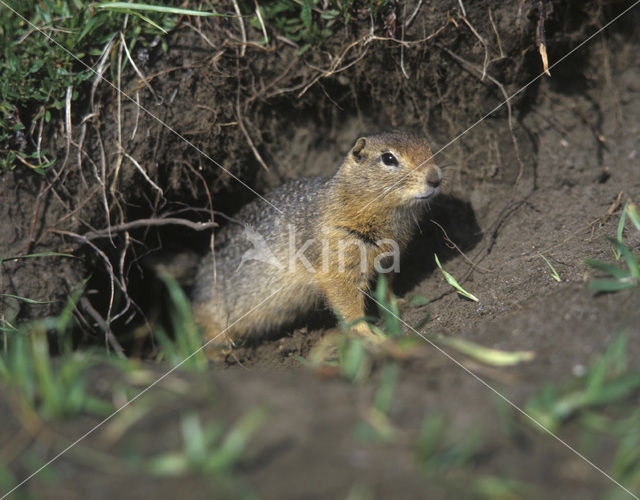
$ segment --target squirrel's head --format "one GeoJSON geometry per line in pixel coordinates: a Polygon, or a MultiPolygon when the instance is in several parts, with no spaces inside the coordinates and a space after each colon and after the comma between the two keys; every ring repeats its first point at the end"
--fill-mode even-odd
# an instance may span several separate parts
{"type": "Polygon", "coordinates": [[[341,167],[339,173],[342,180],[348,182],[347,190],[354,194],[358,193],[361,199],[389,207],[399,207],[421,202],[433,197],[439,192],[443,174],[432,158],[432,153],[425,139],[413,133],[404,131],[392,131],[360,137],[351,149],[341,167]]]}

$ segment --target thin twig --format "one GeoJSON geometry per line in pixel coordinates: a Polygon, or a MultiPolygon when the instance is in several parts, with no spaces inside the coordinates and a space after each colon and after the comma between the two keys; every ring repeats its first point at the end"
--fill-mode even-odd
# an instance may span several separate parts
{"type": "Polygon", "coordinates": [[[102,238],[109,237],[111,232],[116,232],[127,231],[139,227],[163,226],[170,225],[177,225],[184,226],[197,231],[201,231],[219,226],[214,222],[195,222],[187,219],[175,218],[168,218],[154,218],[140,219],[120,224],[111,225],[109,228],[98,230],[90,231],[81,236],[88,241],[102,238]]]}
{"type": "Polygon", "coordinates": [[[130,140],[132,141],[135,137],[138,128],[140,113],[140,102],[139,93],[140,92],[136,91],[135,95],[136,112],[134,124],[132,131],[130,135],[130,140]]]}
{"type": "Polygon", "coordinates": [[[113,333],[111,329],[100,315],[91,304],[89,300],[83,296],[78,300],[83,309],[93,318],[96,323],[104,332],[106,338],[110,345],[119,357],[125,358],[124,350],[113,333]]]}
{"type": "Polygon", "coordinates": [[[466,17],[466,11],[464,6],[462,0],[458,0],[458,2],[460,6],[463,16],[466,17]]]}
{"type": "Polygon", "coordinates": [[[215,49],[216,45],[197,27],[192,24],[188,22],[186,22],[183,24],[189,27],[198,33],[203,40],[210,46],[215,49]]]}
{"type": "MultiPolygon", "coordinates": [[[[517,184],[523,175],[524,167],[520,154],[518,142],[514,132],[512,117],[512,110],[509,97],[502,83],[486,72],[486,78],[498,87],[504,98],[507,107],[508,123],[512,141],[519,166],[519,172],[514,184],[517,184]]],[[[438,45],[439,47],[459,62],[460,62],[463,67],[471,72],[478,74],[482,74],[482,72],[477,66],[454,53],[446,47],[438,45]]]]}
{"type": "Polygon", "coordinates": [[[141,71],[137,66],[131,56],[126,43],[122,30],[120,33],[121,43],[123,47],[127,57],[134,70],[138,75],[143,83],[149,90],[159,105],[162,101],[151,86],[147,79],[141,71]]]}
{"type": "Polygon", "coordinates": [[[138,162],[130,155],[123,150],[124,156],[130,160],[149,184],[160,193],[160,196],[164,196],[163,190],[154,182],[150,178],[146,172],[138,162]]]}
{"type": "MultiPolygon", "coordinates": [[[[200,178],[207,196],[209,206],[210,224],[214,227],[218,225],[215,222],[215,217],[216,213],[213,209],[213,205],[212,198],[208,184],[202,174],[189,163],[186,163],[187,167],[197,176],[200,178]]],[[[215,234],[212,230],[210,238],[210,251],[212,256],[213,278],[214,287],[217,286],[217,271],[216,266],[215,243],[215,234]]],[[[224,214],[220,214],[225,218],[224,214]]]]}
{"type": "Polygon", "coordinates": [[[369,44],[376,41],[396,43],[405,47],[409,47],[422,44],[430,40],[440,34],[448,25],[449,21],[428,36],[418,40],[404,41],[389,37],[382,37],[369,33],[351,43],[336,57],[331,56],[332,63],[325,69],[306,63],[307,66],[319,72],[308,80],[288,88],[280,88],[264,96],[265,100],[279,95],[297,91],[303,89],[295,96],[300,98],[314,85],[320,80],[344,71],[356,64],[367,54],[369,44]],[[341,64],[351,50],[361,45],[364,47],[363,51],[351,61],[343,66],[341,64]]]}
{"type": "Polygon", "coordinates": [[[490,273],[491,271],[476,264],[458,247],[458,245],[451,240],[446,231],[439,223],[432,219],[429,219],[431,223],[437,226],[441,231],[445,240],[445,242],[449,248],[454,249],[463,257],[465,261],[471,265],[473,269],[485,273],[490,273]]]}
{"type": "MultiPolygon", "coordinates": [[[[122,285],[118,280],[114,273],[113,267],[109,259],[103,251],[101,250],[87,238],[83,235],[81,235],[68,231],[52,229],[49,231],[59,234],[65,235],[79,240],[90,246],[102,259],[104,262],[109,275],[110,285],[110,295],[109,302],[105,324],[107,329],[110,329],[112,311],[115,294],[115,284],[117,283],[120,288],[123,289],[122,285]]],[[[128,302],[129,302],[128,295],[124,294],[128,302]]],[[[105,337],[105,341],[107,342],[109,338],[105,337]]],[[[110,236],[108,229],[106,234],[110,236]]]]}
{"type": "Polygon", "coordinates": [[[234,7],[240,26],[242,41],[241,49],[240,53],[240,57],[244,57],[246,50],[247,41],[246,32],[243,19],[237,0],[232,0],[234,7]]]}
{"type": "Polygon", "coordinates": [[[44,123],[46,115],[46,112],[43,106],[42,111],[42,116],[39,123],[39,128],[37,142],[37,147],[36,149],[37,153],[37,157],[40,164],[43,163],[42,160],[41,148],[42,140],[42,136],[44,127],[44,123]]]}
{"type": "Polygon", "coordinates": [[[254,0],[255,5],[256,9],[256,14],[260,24],[263,33],[265,46],[266,45],[268,45],[269,41],[268,36],[264,22],[261,14],[259,5],[257,1],[258,0],[254,0]]]}
{"type": "Polygon", "coordinates": [[[409,18],[405,21],[404,26],[406,28],[410,26],[417,14],[423,2],[423,0],[419,0],[415,9],[409,18]]]}
{"type": "MultiPolygon", "coordinates": [[[[401,59],[400,63],[401,71],[404,77],[408,80],[409,80],[409,76],[406,71],[404,64],[404,52],[405,46],[401,45],[400,49],[401,53],[401,59]]],[[[404,22],[401,26],[401,41],[404,41],[405,33],[405,26],[404,22]]],[[[403,19],[406,13],[406,3],[403,8],[403,19]]]]}
{"type": "Polygon", "coordinates": [[[238,124],[246,139],[255,157],[260,164],[267,172],[271,172],[268,166],[267,166],[259,152],[255,146],[254,143],[245,126],[243,118],[241,111],[240,103],[239,86],[238,91],[236,103],[236,111],[238,124]]]}
{"type": "Polygon", "coordinates": [[[493,19],[492,12],[490,6],[488,10],[489,14],[489,19],[493,30],[496,36],[498,46],[501,58],[505,57],[501,43],[501,41],[497,28],[493,19]]]}
{"type": "Polygon", "coordinates": [[[70,154],[70,148],[72,140],[72,132],[71,109],[71,103],[73,92],[73,85],[69,85],[66,90],[65,109],[65,127],[66,149],[65,158],[63,162],[62,166],[60,170],[62,170],[66,167],[70,154]]]}
{"type": "Polygon", "coordinates": [[[25,253],[29,253],[33,240],[33,235],[39,211],[41,200],[45,192],[45,188],[47,185],[46,181],[42,180],[39,192],[37,196],[34,209],[30,226],[29,234],[27,240],[25,248],[25,253]]]}
{"type": "Polygon", "coordinates": [[[480,42],[483,46],[484,50],[484,59],[481,74],[481,80],[485,80],[487,70],[489,57],[487,44],[483,37],[481,36],[470,22],[465,16],[461,17],[461,18],[480,42]]]}

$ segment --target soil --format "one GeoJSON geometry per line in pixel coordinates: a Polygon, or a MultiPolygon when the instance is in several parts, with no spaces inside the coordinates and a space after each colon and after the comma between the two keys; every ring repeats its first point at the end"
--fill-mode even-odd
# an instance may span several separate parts
{"type": "MultiPolygon", "coordinates": [[[[18,321],[57,313],[73,288],[91,275],[78,315],[88,318],[76,333],[77,348],[104,343],[105,323],[129,357],[153,355],[151,339],[135,333],[163,321],[164,298],[155,292],[154,262],[207,252],[210,234],[181,227],[150,227],[119,231],[119,223],[171,214],[220,223],[255,195],[231,177],[231,173],[260,193],[292,177],[332,173],[359,133],[392,126],[422,131],[429,138],[445,176],[443,192],[421,223],[422,232],[404,256],[394,290],[400,297],[425,296],[430,305],[417,307],[407,300],[401,310],[405,323],[415,326],[428,312],[432,316],[420,332],[453,336],[498,349],[535,351],[535,358],[511,368],[489,367],[450,349],[424,343],[411,359],[402,361],[389,419],[399,434],[395,439],[374,443],[358,438],[358,427],[369,414],[383,370],[376,364],[370,379],[356,385],[330,372],[317,374],[299,362],[334,324],[326,311],[292,329],[238,348],[225,366],[213,365],[204,373],[175,372],[53,464],[15,493],[40,498],[178,497],[235,498],[252,490],[259,498],[601,498],[612,491],[623,492],[595,466],[609,472],[616,446],[609,438],[585,445],[576,422],[561,428],[558,436],[592,463],[541,431],[498,396],[498,392],[519,407],[549,383],[563,384],[601,354],[620,331],[628,335],[628,367],[640,369],[640,293],[637,288],[613,294],[596,294],[584,285],[597,274],[585,266],[584,259],[613,260],[607,237],[614,236],[625,200],[640,201],[640,38],[637,7],[565,59],[511,100],[512,126],[505,107],[479,121],[504,99],[499,82],[510,96],[542,72],[536,41],[541,2],[478,2],[466,7],[467,20],[483,38],[483,46],[461,16],[458,2],[426,2],[404,34],[392,33],[396,39],[419,40],[444,27],[434,38],[402,48],[398,41],[372,40],[346,48],[368,32],[358,23],[303,56],[280,41],[268,50],[227,44],[219,39],[224,30],[238,32],[230,19],[199,25],[218,48],[214,50],[195,30],[182,26],[170,41],[168,54],[156,52],[142,68],[159,98],[157,102],[132,73],[122,87],[191,143],[187,143],[105,87],[99,95],[101,120],[88,121],[80,165],[74,147],[67,163],[64,117],[46,139],[58,152],[60,168],[42,177],[17,169],[0,177],[0,256],[48,251],[71,252],[74,258],[52,257],[4,262],[0,271],[1,292],[54,302],[39,306],[3,298],[3,317],[18,321]],[[180,419],[193,411],[205,422],[222,421],[229,425],[255,407],[266,407],[269,416],[229,484],[214,484],[201,475],[160,479],[122,465],[180,446],[180,419]],[[462,438],[479,433],[483,443],[470,468],[432,473],[417,459],[417,438],[428,415],[441,415],[446,423],[442,434],[462,438]],[[526,485],[517,495],[478,495],[472,477],[509,477],[526,485]],[[433,263],[435,251],[444,265],[480,302],[467,301],[453,292],[433,263]],[[333,69],[352,62],[346,70],[322,76],[314,67],[330,67],[331,55],[347,54],[333,69]],[[120,136],[122,148],[145,168],[148,180],[116,148],[120,136]],[[486,45],[490,62],[485,79],[459,59],[481,69],[486,45]],[[154,409],[124,422],[137,405],[154,409]],[[112,240],[91,232],[113,225],[112,240]],[[556,282],[540,253],[552,263],[562,279],[556,282]],[[218,167],[193,149],[194,144],[217,162],[218,167]]],[[[24,422],[8,391],[2,391],[0,453],[16,479],[24,477],[100,421],[90,416],[54,423],[24,422]]],[[[544,24],[550,63],[556,62],[633,2],[553,2],[543,2],[550,13],[544,24]]],[[[137,378],[105,366],[93,369],[95,391],[107,391],[133,380],[142,390],[167,368],[141,361],[137,378]]],[[[186,289],[194,259],[186,257],[179,265],[186,289]]],[[[640,238],[628,225],[624,240],[637,251],[640,238]]],[[[82,131],[82,111],[74,120],[75,146],[82,131]]]]}

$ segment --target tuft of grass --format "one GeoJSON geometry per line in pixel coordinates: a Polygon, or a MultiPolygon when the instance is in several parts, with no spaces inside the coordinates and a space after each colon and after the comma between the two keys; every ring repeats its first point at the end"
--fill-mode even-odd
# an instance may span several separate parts
{"type": "MultiPolygon", "coordinates": [[[[94,74],[86,67],[94,67],[108,49],[113,55],[124,39],[130,53],[137,47],[148,47],[156,36],[163,36],[176,26],[179,15],[214,15],[209,13],[155,5],[119,2],[106,2],[94,4],[85,0],[8,0],[0,8],[0,52],[3,62],[0,69],[0,171],[23,165],[42,175],[56,161],[47,159],[47,150],[37,148],[29,131],[51,122],[67,105],[67,100],[76,101],[94,74]],[[66,50],[51,42],[43,33],[51,37],[66,50]]],[[[111,64],[112,78],[125,68],[111,64]]],[[[167,50],[166,40],[161,39],[162,49],[167,50]]],[[[126,58],[123,65],[130,64],[126,58]]]]}
{"type": "Polygon", "coordinates": [[[107,364],[123,371],[128,371],[130,367],[128,361],[107,356],[101,351],[74,351],[72,333],[74,322],[73,312],[88,280],[84,280],[71,294],[62,310],[58,315],[17,325],[5,320],[0,329],[2,341],[0,348],[0,380],[5,382],[22,404],[26,411],[34,410],[47,419],[65,418],[85,413],[101,416],[109,415],[114,409],[113,403],[91,394],[92,389],[89,385],[89,376],[93,367],[107,364]],[[52,356],[51,339],[55,339],[58,355],[52,356]]]}
{"type": "Polygon", "coordinates": [[[455,278],[449,273],[443,269],[438,258],[436,254],[434,254],[436,264],[445,278],[446,281],[453,287],[454,287],[459,294],[468,299],[479,303],[479,299],[461,287],[455,278]]]}
{"type": "Polygon", "coordinates": [[[264,424],[267,418],[267,412],[261,408],[255,408],[243,416],[225,433],[222,424],[216,420],[203,427],[197,414],[192,413],[182,417],[181,422],[181,427],[183,442],[183,450],[161,454],[148,461],[145,468],[149,473],[159,476],[184,476],[195,473],[200,473],[210,476],[215,481],[226,480],[247,452],[247,447],[251,439],[264,424]]]}
{"type": "Polygon", "coordinates": [[[591,281],[587,283],[587,287],[598,292],[614,292],[638,286],[640,282],[640,267],[637,256],[633,254],[629,248],[615,239],[609,239],[613,247],[622,255],[627,267],[626,269],[613,264],[591,259],[586,259],[585,264],[610,276],[610,277],[591,281]]]}
{"type": "Polygon", "coordinates": [[[355,383],[363,381],[367,379],[371,372],[371,360],[364,343],[360,338],[345,336],[338,340],[337,349],[338,347],[338,359],[337,363],[341,375],[350,381],[355,383]]]}
{"type": "MultiPolygon", "coordinates": [[[[241,3],[243,13],[250,13],[250,25],[263,33],[263,37],[270,32],[276,36],[284,38],[298,46],[298,53],[301,54],[325,41],[339,29],[361,18],[368,22],[379,23],[384,20],[385,15],[391,6],[388,0],[279,0],[275,2],[263,2],[258,6],[249,0],[241,3]]],[[[268,42],[264,37],[261,42],[268,42]]]]}
{"type": "Polygon", "coordinates": [[[20,327],[17,331],[5,333],[4,344],[0,358],[0,378],[16,389],[16,395],[28,406],[36,410],[46,418],[55,418],[66,417],[86,412],[102,416],[107,415],[114,409],[112,404],[90,394],[88,388],[88,369],[92,366],[106,361],[106,357],[95,354],[65,352],[58,359],[52,360],[46,331],[56,330],[62,327],[63,318],[59,317],[42,320],[20,327]]]}
{"type": "Polygon", "coordinates": [[[474,479],[472,483],[472,490],[479,499],[496,500],[517,500],[527,498],[540,498],[540,492],[536,492],[532,485],[511,478],[485,475],[474,479]]]}
{"type": "Polygon", "coordinates": [[[482,445],[481,433],[476,429],[472,429],[462,434],[457,433],[453,435],[448,429],[448,425],[443,415],[431,414],[424,419],[417,443],[417,449],[418,461],[428,473],[435,474],[447,469],[466,465],[477,455],[482,445]]]}
{"type": "Polygon", "coordinates": [[[625,355],[627,339],[626,335],[619,334],[602,356],[591,364],[584,375],[573,379],[569,383],[560,386],[548,385],[540,393],[529,399],[524,407],[527,413],[549,430],[555,432],[570,418],[581,417],[596,409],[622,403],[634,394],[640,394],[640,371],[627,371],[626,359],[625,355]]]}
{"type": "Polygon", "coordinates": [[[592,259],[585,259],[585,265],[600,271],[609,276],[609,277],[591,281],[587,283],[587,287],[598,292],[614,292],[638,286],[640,283],[640,266],[638,257],[622,240],[625,218],[627,215],[640,234],[640,218],[635,205],[631,202],[627,202],[624,207],[618,227],[616,238],[607,238],[613,249],[617,261],[622,257],[626,265],[626,269],[615,264],[600,261],[592,259]]]}
{"type": "Polygon", "coordinates": [[[205,352],[202,348],[202,337],[194,321],[189,300],[173,277],[166,275],[160,276],[169,292],[170,300],[170,316],[175,337],[173,343],[166,332],[159,326],[154,330],[160,346],[159,361],[166,360],[173,366],[182,363],[181,367],[201,372],[207,369],[208,363],[205,352]]]}
{"type": "MultiPolygon", "coordinates": [[[[611,467],[611,474],[615,477],[630,490],[637,492],[640,488],[640,412],[636,412],[634,420],[626,429],[625,433],[620,439],[611,467]]],[[[617,487],[610,491],[606,498],[609,500],[614,500],[628,498],[628,494],[617,487]]]]}
{"type": "Polygon", "coordinates": [[[402,336],[403,333],[400,318],[397,300],[389,288],[388,281],[384,274],[380,274],[378,280],[374,296],[379,313],[383,321],[384,329],[384,335],[393,338],[402,336]]]}
{"type": "Polygon", "coordinates": [[[380,374],[380,381],[379,386],[375,394],[373,404],[366,413],[363,420],[356,425],[354,432],[357,439],[363,442],[370,443],[374,443],[394,440],[400,432],[392,423],[389,416],[400,370],[398,364],[394,362],[388,362],[384,366],[380,374]]]}
{"type": "MultiPolygon", "coordinates": [[[[626,334],[619,334],[600,357],[593,361],[585,373],[559,386],[549,385],[526,402],[525,409],[532,417],[554,433],[569,421],[575,422],[583,431],[583,443],[607,442],[602,438],[615,439],[611,445],[615,451],[609,471],[612,476],[629,491],[638,491],[640,487],[640,411],[635,403],[640,393],[640,371],[628,369],[626,357],[627,339],[626,334]]],[[[628,493],[616,486],[610,490],[604,498],[608,500],[616,500],[628,497],[628,493]]]]}
{"type": "Polygon", "coordinates": [[[416,454],[418,463],[432,484],[439,485],[449,498],[468,498],[494,500],[503,499],[537,498],[532,485],[507,477],[492,476],[478,472],[475,464],[482,458],[485,441],[482,428],[476,425],[461,431],[454,431],[450,425],[450,419],[446,414],[430,413],[425,416],[416,443],[416,454]]]}
{"type": "Polygon", "coordinates": [[[626,212],[638,232],[640,232],[640,216],[636,206],[633,202],[629,202],[626,208],[626,212]]]}

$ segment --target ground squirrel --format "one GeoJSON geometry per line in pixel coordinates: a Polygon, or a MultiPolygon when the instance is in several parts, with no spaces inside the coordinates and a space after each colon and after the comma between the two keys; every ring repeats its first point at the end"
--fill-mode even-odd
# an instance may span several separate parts
{"type": "MultiPolygon", "coordinates": [[[[276,329],[323,301],[347,322],[364,317],[365,297],[360,290],[367,290],[376,273],[399,269],[399,252],[408,242],[417,226],[417,217],[431,198],[439,192],[442,176],[425,139],[409,132],[394,131],[359,137],[332,178],[299,178],[282,185],[266,197],[270,204],[258,199],[245,205],[235,217],[241,224],[228,224],[215,235],[215,267],[211,253],[202,261],[197,274],[193,297],[194,319],[205,331],[205,340],[216,339],[209,345],[217,352],[222,352],[249,335],[276,329]]],[[[357,323],[354,328],[359,334],[372,335],[366,323],[357,323]]]]}

